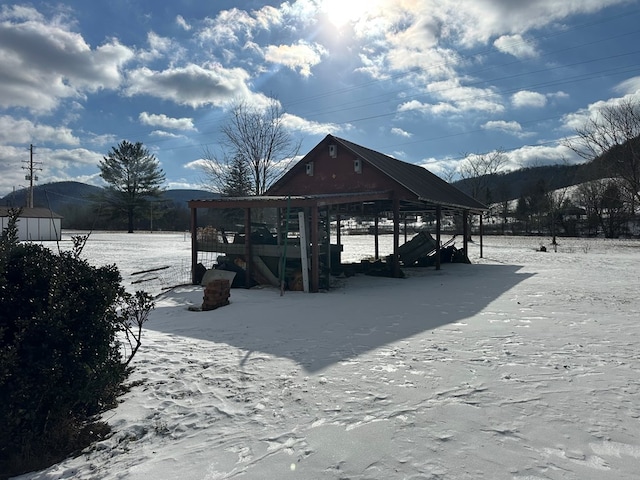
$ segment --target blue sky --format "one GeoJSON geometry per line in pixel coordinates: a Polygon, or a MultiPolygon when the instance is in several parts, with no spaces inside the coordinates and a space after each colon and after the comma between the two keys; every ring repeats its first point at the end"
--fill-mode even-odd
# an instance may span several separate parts
{"type": "Polygon", "coordinates": [[[503,149],[509,156],[508,169],[560,162],[579,162],[561,143],[602,105],[640,94],[640,1],[618,0],[290,0],[286,2],[176,0],[168,3],[151,0],[78,1],[3,3],[0,7],[0,196],[26,184],[22,168],[29,157],[29,145],[34,144],[40,184],[71,179],[101,185],[98,163],[120,140],[139,141],[155,154],[166,173],[168,188],[201,188],[203,175],[199,165],[205,149],[216,150],[229,105],[239,99],[259,106],[275,98],[285,111],[285,123],[293,138],[301,140],[303,155],[330,133],[427,168],[438,175],[451,174],[465,155],[503,149]]]}

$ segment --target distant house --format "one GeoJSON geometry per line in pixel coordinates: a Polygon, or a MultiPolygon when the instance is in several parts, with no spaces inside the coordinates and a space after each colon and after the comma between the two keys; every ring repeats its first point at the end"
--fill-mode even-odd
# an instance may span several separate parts
{"type": "MultiPolygon", "coordinates": [[[[45,208],[26,208],[25,206],[22,210],[18,223],[18,235],[20,241],[55,241],[61,239],[61,216],[45,208]]],[[[7,227],[10,207],[0,206],[0,225],[2,230],[7,227]]]]}
{"type": "MultiPolygon", "coordinates": [[[[324,139],[269,188],[264,196],[199,200],[190,201],[192,232],[192,272],[196,272],[198,251],[231,253],[242,256],[249,277],[253,268],[260,266],[261,257],[301,257],[299,245],[292,245],[286,231],[280,231],[275,245],[255,245],[252,218],[252,209],[271,208],[278,209],[278,217],[282,220],[286,212],[303,211],[310,226],[308,234],[311,291],[318,291],[321,266],[331,264],[331,243],[329,221],[337,222],[336,248],[340,249],[340,218],[363,216],[374,218],[374,233],[377,239],[379,217],[383,216],[393,220],[394,251],[388,260],[394,276],[399,276],[400,223],[408,215],[428,212],[438,221],[435,230],[438,250],[440,243],[440,218],[446,214],[458,214],[462,216],[464,229],[464,251],[467,251],[467,217],[487,211],[487,207],[422,167],[395,159],[384,154],[328,134],[324,139]],[[227,209],[232,208],[245,210],[245,227],[242,242],[208,245],[206,240],[199,232],[198,209],[227,209]]],[[[266,274],[273,279],[284,274],[276,268],[266,274]]],[[[377,240],[374,255],[378,257],[377,240]]]]}

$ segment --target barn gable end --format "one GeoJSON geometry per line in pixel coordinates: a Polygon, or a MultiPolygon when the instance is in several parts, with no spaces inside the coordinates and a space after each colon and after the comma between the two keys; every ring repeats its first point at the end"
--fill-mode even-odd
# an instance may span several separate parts
{"type": "Polygon", "coordinates": [[[396,190],[401,197],[409,196],[410,192],[369,162],[366,158],[359,155],[332,136],[329,135],[312,150],[268,190],[267,195],[307,195],[355,193],[396,190]]]}

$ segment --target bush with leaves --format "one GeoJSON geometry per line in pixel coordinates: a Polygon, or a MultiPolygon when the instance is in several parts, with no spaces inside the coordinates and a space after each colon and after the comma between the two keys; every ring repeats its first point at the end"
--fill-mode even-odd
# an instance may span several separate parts
{"type": "Polygon", "coordinates": [[[74,251],[56,254],[38,244],[18,243],[13,233],[14,217],[0,239],[0,406],[0,477],[45,467],[62,459],[108,433],[108,426],[96,420],[98,414],[115,405],[117,398],[125,390],[123,385],[130,371],[129,363],[135,351],[130,352],[127,360],[119,340],[123,330],[138,322],[144,322],[154,303],[142,292],[139,297],[147,301],[140,303],[123,289],[119,272],[115,266],[94,267],[78,257],[82,246],[74,240],[74,251]]]}

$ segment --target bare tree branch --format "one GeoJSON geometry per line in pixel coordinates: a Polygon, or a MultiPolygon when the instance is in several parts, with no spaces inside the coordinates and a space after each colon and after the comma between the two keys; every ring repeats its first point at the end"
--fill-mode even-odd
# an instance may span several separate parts
{"type": "Polygon", "coordinates": [[[285,128],[283,121],[284,113],[277,101],[273,100],[264,110],[249,105],[242,101],[235,104],[231,110],[229,122],[222,127],[222,132],[225,138],[224,145],[228,150],[230,158],[242,158],[248,164],[252,181],[252,194],[257,195],[262,195],[286,169],[289,163],[297,156],[301,143],[293,140],[290,134],[285,128]]]}
{"type": "Polygon", "coordinates": [[[634,203],[640,203],[640,101],[629,99],[624,99],[618,103],[601,107],[595,115],[587,120],[583,126],[575,130],[575,136],[565,139],[564,144],[582,158],[591,161],[599,160],[611,178],[618,178],[620,188],[634,199],[634,203]]]}

